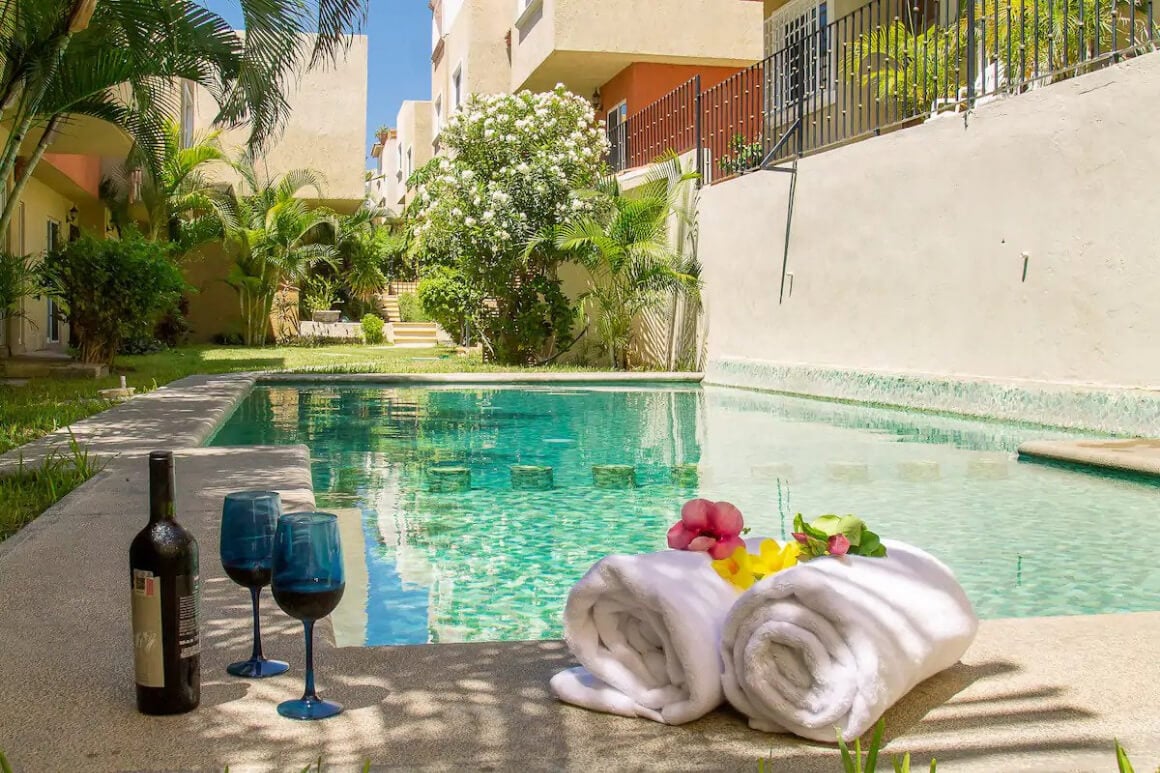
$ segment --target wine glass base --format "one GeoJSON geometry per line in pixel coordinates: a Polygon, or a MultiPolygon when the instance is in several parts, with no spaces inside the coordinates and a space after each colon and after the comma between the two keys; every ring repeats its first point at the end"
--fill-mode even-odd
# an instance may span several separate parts
{"type": "Polygon", "coordinates": [[[253,679],[262,679],[276,676],[286,673],[289,669],[289,664],[281,661],[266,659],[252,659],[247,661],[237,662],[229,665],[226,670],[228,674],[237,677],[253,679]]]}
{"type": "Polygon", "coordinates": [[[343,710],[343,706],[335,702],[318,698],[312,699],[300,699],[287,701],[278,705],[277,710],[280,715],[287,718],[299,720],[320,720],[339,715],[343,710]]]}

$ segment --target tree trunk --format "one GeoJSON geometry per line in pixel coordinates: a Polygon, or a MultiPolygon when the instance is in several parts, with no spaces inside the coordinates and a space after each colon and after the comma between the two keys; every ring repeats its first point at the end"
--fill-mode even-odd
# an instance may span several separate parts
{"type": "Polygon", "coordinates": [[[3,212],[0,216],[0,235],[6,234],[8,230],[22,194],[32,176],[34,169],[42,159],[54,139],[63,116],[58,114],[52,117],[28,162],[14,182],[14,186],[8,195],[3,212]]]}

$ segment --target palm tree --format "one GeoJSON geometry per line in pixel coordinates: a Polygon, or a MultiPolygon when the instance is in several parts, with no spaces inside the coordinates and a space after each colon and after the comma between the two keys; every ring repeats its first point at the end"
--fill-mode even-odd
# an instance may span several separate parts
{"type": "Polygon", "coordinates": [[[123,225],[133,199],[139,199],[145,211],[142,233],[151,241],[169,241],[178,244],[184,253],[204,242],[214,231],[198,227],[195,219],[206,216],[221,222],[224,216],[225,192],[207,177],[207,167],[214,164],[233,165],[220,144],[220,131],[215,130],[201,135],[195,135],[187,146],[183,144],[181,127],[174,121],[167,119],[163,125],[161,156],[156,175],[143,168],[144,162],[136,147],[123,165],[114,171],[106,188],[108,203],[118,227],[123,225]]]}
{"type": "Polygon", "coordinates": [[[701,283],[696,258],[671,245],[669,228],[672,219],[686,216],[677,204],[681,188],[696,178],[696,173],[684,173],[676,156],[669,156],[654,165],[643,185],[628,193],[622,192],[614,175],[605,179],[593,196],[594,211],[572,219],[546,235],[558,250],[573,255],[589,274],[588,288],[580,298],[614,368],[628,368],[634,322],[644,313],[658,308],[674,295],[698,296],[701,283]]]}
{"type": "Polygon", "coordinates": [[[331,262],[336,254],[334,246],[323,241],[327,227],[334,228],[333,215],[325,209],[312,209],[298,194],[310,189],[320,198],[323,182],[320,173],[307,169],[293,170],[274,180],[265,179],[255,167],[253,156],[247,155],[235,166],[241,178],[242,193],[235,193],[225,208],[228,214],[223,223],[226,245],[235,262],[227,281],[238,291],[244,328],[243,334],[246,345],[264,345],[275,298],[278,293],[292,290],[307,277],[311,268],[321,262],[331,262]]]}
{"type": "Polygon", "coordinates": [[[0,152],[0,180],[7,180],[17,168],[17,156],[27,156],[0,216],[0,244],[5,239],[20,194],[61,127],[78,115],[113,124],[131,135],[156,174],[163,145],[163,116],[177,114],[175,79],[187,79],[206,88],[219,105],[218,123],[231,126],[249,123],[251,146],[258,147],[275,135],[290,111],[285,93],[294,73],[338,57],[365,18],[368,0],[238,0],[248,33],[238,37],[222,17],[192,0],[5,0],[0,6],[0,120],[11,128],[0,152]],[[307,45],[304,33],[317,32],[307,45]]]}
{"type": "Polygon", "coordinates": [[[386,214],[377,207],[365,206],[354,213],[339,219],[335,239],[337,255],[341,265],[341,279],[351,296],[367,304],[385,290],[398,258],[406,252],[405,237],[378,223],[386,214]]]}

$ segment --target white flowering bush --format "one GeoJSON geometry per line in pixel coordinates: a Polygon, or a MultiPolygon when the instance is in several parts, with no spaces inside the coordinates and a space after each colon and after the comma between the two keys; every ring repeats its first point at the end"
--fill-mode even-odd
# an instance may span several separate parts
{"type": "Polygon", "coordinates": [[[607,137],[586,100],[558,86],[553,92],[473,96],[447,123],[439,139],[448,152],[419,170],[413,179],[417,194],[411,213],[413,248],[425,266],[449,267],[468,287],[461,297],[494,299],[495,309],[481,303],[462,311],[479,338],[502,363],[525,363],[551,347],[556,339],[567,334],[574,313],[554,274],[562,256],[548,244],[527,248],[538,234],[575,216],[591,205],[578,191],[591,188],[599,178],[607,150],[607,137]]]}

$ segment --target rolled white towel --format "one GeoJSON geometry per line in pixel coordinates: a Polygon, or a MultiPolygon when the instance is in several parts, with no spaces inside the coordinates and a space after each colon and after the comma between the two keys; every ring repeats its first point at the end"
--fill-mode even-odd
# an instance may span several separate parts
{"type": "Polygon", "coordinates": [[[564,612],[565,639],[581,666],[554,675],[549,685],[560,700],[593,710],[676,725],[698,719],[724,703],[721,680],[720,639],[726,613],[740,593],[714,571],[706,553],[669,550],[650,554],[609,556],[596,563],[571,591],[564,612]]]}
{"type": "Polygon", "coordinates": [[[728,614],[722,637],[723,685],[730,704],[749,717],[752,728],[770,732],[789,732],[812,740],[836,742],[839,732],[846,741],[860,736],[915,685],[958,662],[973,640],[979,623],[970,603],[950,569],[926,552],[900,542],[883,540],[889,554],[884,558],[818,558],[761,580],[738,599],[728,614]]]}

